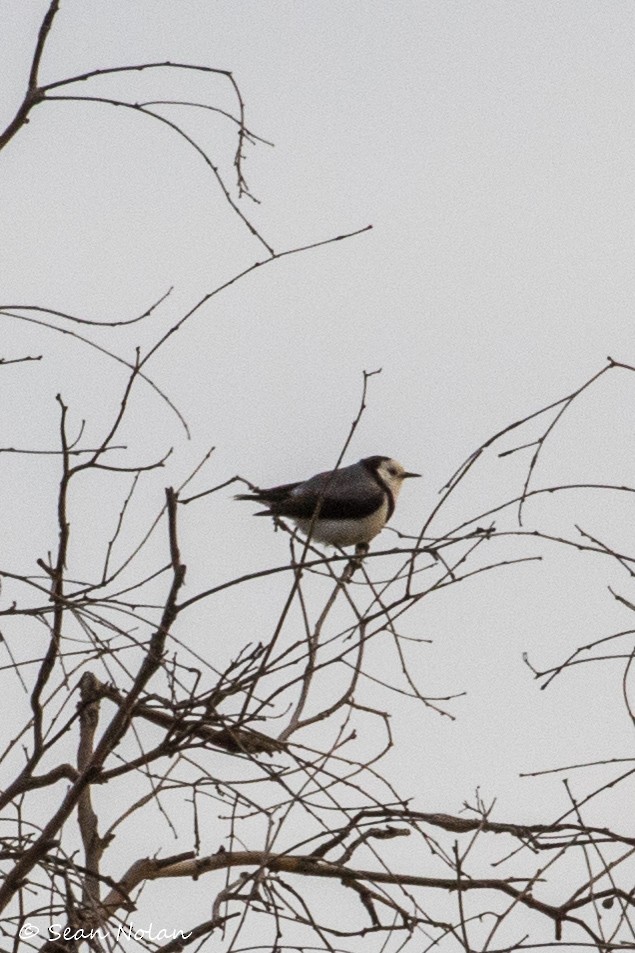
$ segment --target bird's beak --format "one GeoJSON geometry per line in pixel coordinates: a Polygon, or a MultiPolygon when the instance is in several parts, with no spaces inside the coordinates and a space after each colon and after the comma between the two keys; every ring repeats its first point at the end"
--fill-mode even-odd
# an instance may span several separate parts
{"type": "Polygon", "coordinates": [[[422,475],[417,473],[411,472],[406,472],[402,474],[402,479],[409,478],[418,478],[422,476],[422,475]]]}

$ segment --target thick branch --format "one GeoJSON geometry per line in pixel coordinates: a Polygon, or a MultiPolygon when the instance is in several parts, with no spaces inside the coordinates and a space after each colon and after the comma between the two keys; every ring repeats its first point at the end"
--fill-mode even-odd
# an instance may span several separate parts
{"type": "Polygon", "coordinates": [[[340,880],[344,886],[362,883],[383,884],[404,887],[419,887],[453,892],[492,891],[505,895],[558,923],[568,919],[589,932],[587,925],[566,913],[566,905],[556,906],[537,900],[531,893],[533,878],[481,878],[431,877],[378,870],[357,869],[329,862],[308,855],[274,854],[264,851],[221,852],[202,858],[184,857],[162,859],[146,858],[135,862],[121,880],[119,890],[114,890],[103,900],[102,909],[105,922],[128,904],[131,892],[145,881],[175,877],[187,877],[195,880],[205,873],[237,867],[248,867],[309,877],[326,878],[340,880]]]}
{"type": "MultiPolygon", "coordinates": [[[[89,873],[84,882],[83,899],[85,905],[91,907],[99,902],[99,866],[105,845],[98,834],[98,818],[93,809],[90,784],[83,789],[78,802],[78,821],[85,854],[85,865],[89,873]]],[[[97,680],[91,672],[85,672],[80,682],[81,701],[80,706],[80,738],[78,752],[78,769],[80,774],[86,770],[90,764],[93,753],[94,738],[98,726],[100,698],[97,680]]]]}

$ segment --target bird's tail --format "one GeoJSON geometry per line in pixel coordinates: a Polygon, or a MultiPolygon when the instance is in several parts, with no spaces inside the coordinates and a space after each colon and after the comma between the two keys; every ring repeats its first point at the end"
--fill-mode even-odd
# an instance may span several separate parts
{"type": "MultiPolygon", "coordinates": [[[[233,497],[236,500],[257,502],[260,504],[267,505],[268,501],[259,493],[253,494],[238,494],[233,497]]],[[[253,515],[260,516],[269,516],[273,515],[270,509],[263,510],[256,513],[253,515]]]]}

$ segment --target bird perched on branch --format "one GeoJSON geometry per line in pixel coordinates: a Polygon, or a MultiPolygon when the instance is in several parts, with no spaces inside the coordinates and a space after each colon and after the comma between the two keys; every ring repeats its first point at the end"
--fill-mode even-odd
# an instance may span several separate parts
{"type": "Polygon", "coordinates": [[[371,456],[344,468],[320,473],[307,480],[264,489],[257,489],[252,493],[236,495],[236,499],[254,501],[268,507],[254,515],[289,518],[294,521],[300,531],[314,541],[340,547],[355,545],[360,549],[367,549],[368,544],[383,528],[392,515],[404,479],[417,477],[421,474],[407,472],[399,462],[386,456],[371,456]]]}

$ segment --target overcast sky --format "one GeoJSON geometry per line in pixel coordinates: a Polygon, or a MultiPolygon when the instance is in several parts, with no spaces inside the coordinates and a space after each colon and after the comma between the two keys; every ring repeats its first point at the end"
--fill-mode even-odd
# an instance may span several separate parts
{"type": "MultiPolygon", "coordinates": [[[[245,171],[258,205],[242,198],[240,207],[278,252],[373,225],[360,236],[270,263],[208,302],[147,368],[189,420],[193,437],[188,442],[174,414],[146,387],[135,406],[128,440],[139,460],[174,446],[173,464],[155,483],[178,482],[211,444],[217,448],[202,488],[239,473],[262,486],[302,478],[333,465],[358,407],[363,370],[383,369],[370,383],[368,407],[345,462],[375,453],[393,455],[425,478],[406,486],[392,525],[416,533],[450,473],[492,432],[577,388],[611,357],[635,364],[634,9],[631,0],[338,2],[155,0],[149,2],[64,0],[41,68],[44,82],[95,68],[169,59],[232,70],[245,100],[248,127],[273,145],[246,145],[245,171]]],[[[147,349],[187,308],[267,253],[228,206],[200,155],[160,123],[105,104],[54,103],[41,107],[0,157],[0,303],[43,305],[95,320],[133,318],[173,286],[170,297],[150,322],[87,336],[129,359],[136,344],[147,349]]],[[[561,810],[559,782],[520,781],[517,774],[566,762],[628,755],[631,742],[617,667],[571,674],[541,693],[520,658],[524,650],[539,667],[561,661],[574,647],[632,623],[605,590],[609,581],[629,597],[629,576],[616,566],[549,550],[547,559],[450,589],[409,619],[410,632],[435,640],[414,661],[423,690],[433,694],[468,691],[453,707],[457,722],[412,708],[405,713],[396,757],[408,760],[411,790],[426,809],[457,811],[477,786],[517,820],[544,819],[545,804],[561,810]]],[[[2,317],[1,357],[43,353],[43,362],[5,370],[0,378],[4,446],[55,445],[57,421],[54,394],[60,389],[93,440],[120,396],[124,375],[114,362],[67,338],[2,317]]],[[[617,371],[572,409],[535,472],[535,485],[581,479],[633,484],[633,380],[617,371]]],[[[227,494],[211,497],[188,527],[188,585],[196,587],[286,559],[285,541],[227,494]]],[[[5,461],[5,483],[20,486],[3,531],[19,565],[54,544],[50,491],[55,473],[42,464],[36,481],[24,462],[5,461]]],[[[1,120],[6,124],[20,101],[36,26],[47,3],[0,0],[1,120]]],[[[93,81],[92,95],[190,99],[236,110],[226,78],[168,73],[93,81]]],[[[529,511],[528,523],[610,533],[610,543],[632,544],[632,503],[609,509],[587,498],[529,511]]],[[[527,459],[517,456],[484,464],[452,512],[458,522],[516,489],[527,459]]],[[[162,114],[177,119],[211,154],[233,188],[231,126],[219,115],[172,106],[162,114]]],[[[250,607],[228,604],[214,620],[239,641],[250,625],[250,607]]],[[[281,589],[263,590],[262,617],[274,616],[281,589]]],[[[100,487],[76,503],[86,517],[100,487]]],[[[191,635],[202,653],[208,649],[203,632],[191,635]]]]}

